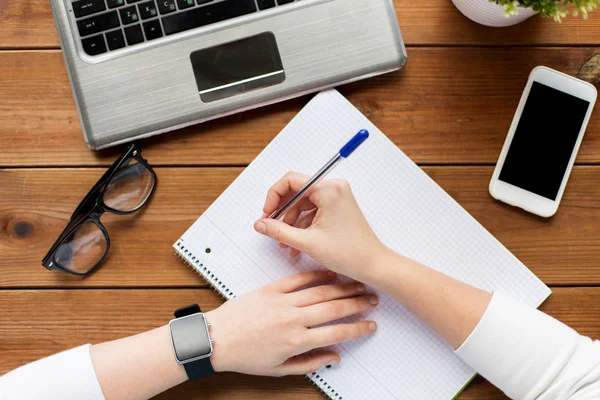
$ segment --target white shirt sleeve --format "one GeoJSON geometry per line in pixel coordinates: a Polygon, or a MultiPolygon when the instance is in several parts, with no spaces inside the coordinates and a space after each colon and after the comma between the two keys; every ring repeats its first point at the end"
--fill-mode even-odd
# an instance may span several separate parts
{"type": "Polygon", "coordinates": [[[579,400],[600,398],[600,342],[581,335],[566,325],[540,311],[517,302],[500,293],[496,292],[478,325],[455,353],[470,366],[513,399],[522,399],[557,400],[562,399],[579,400]]]}
{"type": "Polygon", "coordinates": [[[105,400],[92,363],[90,352],[90,345],[88,344],[34,362],[13,370],[0,378],[0,400],[105,400]]]}

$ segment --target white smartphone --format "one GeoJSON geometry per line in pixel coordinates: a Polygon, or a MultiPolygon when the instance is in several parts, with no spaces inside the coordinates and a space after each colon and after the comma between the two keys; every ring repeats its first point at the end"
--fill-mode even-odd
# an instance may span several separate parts
{"type": "Polygon", "coordinates": [[[597,97],[597,91],[593,85],[549,68],[541,66],[532,71],[519,104],[490,183],[489,190],[494,198],[543,217],[549,217],[555,214],[559,205],[597,97]]]}

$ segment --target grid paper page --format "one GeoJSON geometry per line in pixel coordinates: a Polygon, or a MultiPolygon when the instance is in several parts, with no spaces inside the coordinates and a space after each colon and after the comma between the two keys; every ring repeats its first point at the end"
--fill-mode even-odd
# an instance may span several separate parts
{"type": "MultiPolygon", "coordinates": [[[[346,161],[341,164],[330,177],[342,177],[350,182],[358,202],[378,237],[394,250],[463,281],[490,291],[498,290],[536,308],[550,293],[549,289],[342,96],[335,89],[318,94],[267,147],[174,246],[193,266],[227,297],[238,295],[297,272],[321,267],[304,254],[294,260],[273,241],[253,231],[253,222],[261,216],[263,204],[268,188],[289,170],[312,175],[360,129],[368,129],[371,137],[346,161]]],[[[378,322],[378,331],[372,337],[335,347],[342,357],[341,364],[309,376],[328,396],[337,399],[449,399],[455,396],[474,374],[433,331],[391,298],[379,292],[380,305],[367,316],[378,322]]]]}

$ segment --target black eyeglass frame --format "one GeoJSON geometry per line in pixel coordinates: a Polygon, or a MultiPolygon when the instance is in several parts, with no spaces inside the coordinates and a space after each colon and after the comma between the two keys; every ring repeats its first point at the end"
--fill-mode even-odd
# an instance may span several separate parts
{"type": "Polygon", "coordinates": [[[108,254],[110,247],[110,238],[107,230],[100,221],[101,216],[107,211],[119,215],[128,215],[136,212],[144,206],[153,195],[157,182],[157,177],[155,172],[145,159],[141,155],[141,150],[136,144],[132,144],[113,164],[96,183],[79,204],[71,216],[69,222],[42,260],[42,265],[49,270],[57,269],[70,274],[81,276],[87,275],[100,266],[108,254]],[[114,176],[120,169],[123,164],[133,158],[140,163],[152,174],[153,180],[153,185],[148,195],[144,201],[134,209],[126,211],[116,210],[108,206],[104,202],[103,197],[106,189],[114,176]],[[96,264],[84,272],[76,272],[62,266],[55,260],[55,255],[60,246],[64,241],[68,237],[80,227],[87,222],[93,222],[102,232],[106,241],[106,248],[102,257],[96,264]]]}

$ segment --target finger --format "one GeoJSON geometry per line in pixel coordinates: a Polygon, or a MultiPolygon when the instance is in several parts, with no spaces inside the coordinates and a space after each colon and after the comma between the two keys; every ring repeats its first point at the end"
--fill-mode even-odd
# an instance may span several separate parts
{"type": "Polygon", "coordinates": [[[265,288],[274,290],[280,293],[290,293],[309,285],[326,282],[330,282],[336,279],[337,275],[333,272],[325,270],[316,270],[312,271],[308,271],[295,274],[269,284],[265,286],[265,288]]]}
{"type": "MultiPolygon", "coordinates": [[[[297,206],[296,206],[291,209],[287,211],[282,220],[285,224],[292,226],[294,226],[300,215],[301,211],[297,206]]],[[[289,246],[283,243],[279,243],[280,248],[288,248],[289,246]]]]}
{"type": "Polygon", "coordinates": [[[345,180],[336,179],[332,180],[324,180],[312,189],[308,197],[311,202],[318,208],[322,208],[332,204],[337,204],[340,198],[349,194],[352,195],[350,184],[345,180]]]}
{"type": "Polygon", "coordinates": [[[291,226],[295,225],[299,217],[302,212],[311,210],[315,209],[315,205],[307,198],[302,198],[296,205],[286,212],[282,220],[285,223],[291,226]]]}
{"type": "MultiPolygon", "coordinates": [[[[318,210],[313,208],[310,212],[300,217],[300,218],[295,224],[297,228],[302,229],[306,229],[311,226],[316,214],[318,210]]],[[[300,250],[291,247],[290,252],[291,257],[296,257],[301,253],[300,250]]],[[[289,246],[280,243],[280,248],[288,248],[289,246]]],[[[312,203],[310,203],[313,207],[312,203]]]]}
{"type": "Polygon", "coordinates": [[[359,295],[365,293],[365,285],[360,283],[350,283],[352,284],[323,285],[302,290],[292,294],[293,298],[293,304],[298,307],[304,307],[333,300],[346,298],[359,295]]]}
{"type": "Polygon", "coordinates": [[[254,230],[271,238],[278,242],[288,246],[296,248],[303,252],[306,248],[309,241],[309,237],[310,233],[306,230],[301,229],[288,225],[281,221],[272,219],[260,219],[254,223],[254,230]]]}
{"type": "MultiPolygon", "coordinates": [[[[314,209],[300,218],[300,219],[297,223],[297,228],[302,229],[306,229],[310,227],[312,225],[318,210],[314,209]]],[[[296,257],[302,252],[299,250],[294,248],[290,248],[290,256],[292,257],[296,257]]]]}
{"type": "MultiPolygon", "coordinates": [[[[281,221],[291,226],[295,226],[302,212],[311,210],[315,209],[315,205],[307,198],[303,198],[292,208],[287,211],[281,221]]],[[[300,252],[296,249],[291,249],[290,253],[293,257],[297,256],[300,252]]],[[[283,243],[279,243],[280,248],[288,248],[289,246],[283,243]]]]}
{"type": "Polygon", "coordinates": [[[278,207],[283,198],[300,190],[308,180],[310,176],[294,172],[289,172],[271,187],[268,192],[264,206],[263,212],[268,215],[272,214],[278,207]]]}
{"type": "Polygon", "coordinates": [[[319,210],[315,209],[303,215],[297,223],[296,226],[301,229],[306,229],[311,226],[318,211],[319,210]]]}
{"type": "Polygon", "coordinates": [[[373,334],[377,329],[377,324],[373,321],[363,321],[354,323],[330,325],[308,330],[309,342],[313,347],[324,347],[346,342],[366,337],[373,334]]]}
{"type": "Polygon", "coordinates": [[[301,211],[296,207],[292,207],[294,208],[289,209],[281,220],[286,224],[292,226],[294,226],[299,216],[301,211]]]}
{"type": "Polygon", "coordinates": [[[353,315],[367,311],[375,307],[378,303],[378,299],[376,295],[364,295],[359,297],[340,300],[335,300],[302,308],[305,324],[310,327],[320,325],[353,315]]]}
{"type": "Polygon", "coordinates": [[[332,351],[312,351],[314,352],[305,353],[291,358],[275,369],[278,376],[293,375],[304,375],[318,370],[326,366],[340,363],[340,356],[336,353],[332,351]]]}

